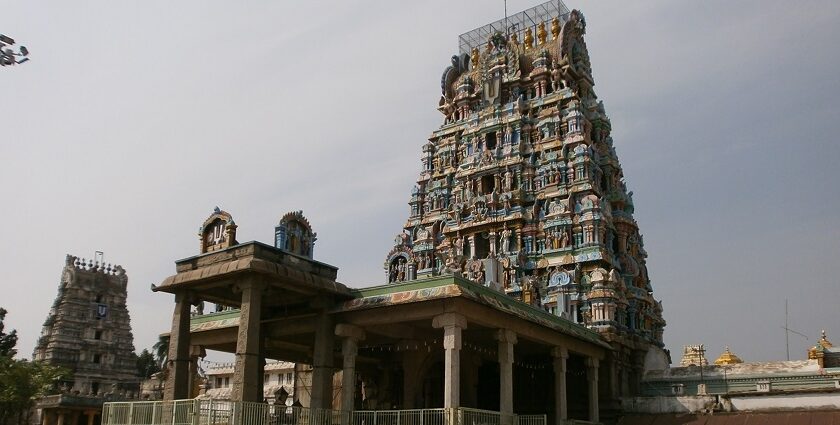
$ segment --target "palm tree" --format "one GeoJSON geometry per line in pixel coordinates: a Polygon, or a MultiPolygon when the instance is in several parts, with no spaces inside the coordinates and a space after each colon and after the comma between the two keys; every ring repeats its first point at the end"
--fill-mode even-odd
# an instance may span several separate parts
{"type": "Polygon", "coordinates": [[[153,345],[153,349],[155,354],[155,358],[160,369],[162,371],[165,373],[167,369],[166,364],[168,359],[168,355],[170,338],[167,334],[167,336],[161,335],[159,338],[158,342],[153,345]]]}

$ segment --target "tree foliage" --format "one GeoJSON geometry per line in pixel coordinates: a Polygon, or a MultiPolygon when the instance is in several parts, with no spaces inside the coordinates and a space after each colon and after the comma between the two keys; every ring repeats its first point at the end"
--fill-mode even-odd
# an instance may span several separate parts
{"type": "Polygon", "coordinates": [[[67,374],[66,370],[45,363],[14,359],[17,336],[14,330],[7,334],[3,332],[3,322],[7,310],[0,308],[0,425],[23,424],[28,421],[31,408],[37,398],[49,394],[59,379],[67,374]]]}
{"type": "Polygon", "coordinates": [[[4,308],[0,307],[0,357],[14,357],[16,351],[14,348],[18,339],[16,330],[13,330],[8,333],[4,333],[4,320],[7,312],[4,308]]]}
{"type": "Polygon", "coordinates": [[[161,369],[155,356],[148,350],[144,349],[137,357],[137,361],[136,363],[138,375],[139,376],[145,379],[150,378],[152,374],[159,372],[161,369]]]}
{"type": "Polygon", "coordinates": [[[165,370],[166,362],[168,358],[170,338],[167,334],[166,336],[160,336],[158,342],[153,346],[154,354],[156,361],[157,361],[159,370],[165,370]]]}

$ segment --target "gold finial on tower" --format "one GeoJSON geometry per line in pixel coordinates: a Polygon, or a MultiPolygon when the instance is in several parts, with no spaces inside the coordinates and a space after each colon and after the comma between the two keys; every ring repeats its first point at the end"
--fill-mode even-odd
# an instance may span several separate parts
{"type": "Polygon", "coordinates": [[[823,330],[821,332],[821,337],[819,341],[817,342],[824,348],[833,348],[833,344],[827,339],[826,332],[827,331],[823,330]]]}
{"type": "Polygon", "coordinates": [[[480,54],[478,48],[474,47],[471,52],[471,64],[473,69],[475,69],[478,67],[479,63],[480,54]]]}
{"type": "Polygon", "coordinates": [[[525,30],[524,40],[525,48],[525,50],[529,49],[533,47],[533,34],[531,29],[530,27],[525,30]]]}
{"type": "Polygon", "coordinates": [[[538,24],[537,33],[538,41],[539,45],[545,44],[547,36],[546,28],[545,26],[545,22],[541,22],[538,24]]]}
{"type": "Polygon", "coordinates": [[[555,17],[552,19],[551,32],[552,36],[552,40],[556,40],[559,38],[560,32],[560,23],[559,18],[555,17]]]}

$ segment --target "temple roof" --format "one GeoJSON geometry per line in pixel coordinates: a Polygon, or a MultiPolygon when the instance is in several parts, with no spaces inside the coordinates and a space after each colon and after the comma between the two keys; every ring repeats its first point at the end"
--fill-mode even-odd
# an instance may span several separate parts
{"type": "Polygon", "coordinates": [[[743,363],[743,360],[736,355],[731,352],[728,346],[727,346],[722,354],[715,360],[714,365],[729,365],[743,363]]]}

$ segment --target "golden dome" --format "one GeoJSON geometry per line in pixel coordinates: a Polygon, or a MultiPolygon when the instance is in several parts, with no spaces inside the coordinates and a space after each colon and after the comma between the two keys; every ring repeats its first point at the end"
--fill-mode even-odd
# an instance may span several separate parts
{"type": "Polygon", "coordinates": [[[714,361],[715,365],[729,365],[743,363],[743,361],[736,355],[731,352],[727,345],[724,352],[714,361]]]}

